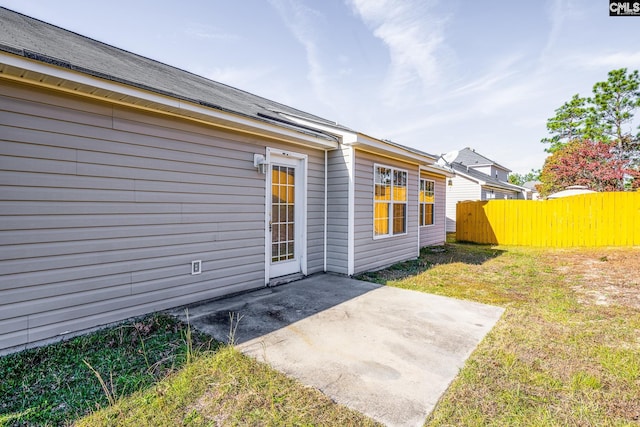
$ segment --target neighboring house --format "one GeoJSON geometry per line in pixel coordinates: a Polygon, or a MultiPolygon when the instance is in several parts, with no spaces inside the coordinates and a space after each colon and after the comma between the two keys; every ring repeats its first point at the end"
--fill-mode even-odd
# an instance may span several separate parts
{"type": "Polygon", "coordinates": [[[445,241],[445,180],[453,174],[434,163],[437,157],[387,141],[373,138],[330,121],[96,41],[0,7],[0,258],[0,353],[28,347],[138,315],[274,284],[292,275],[332,272],[351,275],[417,257],[421,246],[441,244],[445,241]]]}
{"type": "Polygon", "coordinates": [[[449,167],[455,172],[455,177],[449,179],[446,195],[446,232],[456,232],[456,204],[461,201],[467,201],[501,199],[526,199],[529,189],[508,183],[508,175],[511,170],[478,153],[473,149],[467,147],[461,150],[450,152],[441,156],[437,163],[443,166],[449,167]]]}
{"type": "Polygon", "coordinates": [[[541,184],[541,182],[539,181],[527,181],[521,186],[531,191],[527,194],[527,199],[532,200],[539,200],[541,199],[539,191],[537,190],[537,186],[541,184]]]}

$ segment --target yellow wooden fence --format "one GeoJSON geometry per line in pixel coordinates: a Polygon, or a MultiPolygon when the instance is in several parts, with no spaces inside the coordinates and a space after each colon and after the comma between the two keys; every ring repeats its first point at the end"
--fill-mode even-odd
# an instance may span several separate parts
{"type": "Polygon", "coordinates": [[[501,200],[462,202],[457,203],[456,228],[456,239],[462,241],[497,244],[546,247],[640,246],[640,192],[611,192],[609,193],[593,193],[543,201],[513,200],[501,200]]]}

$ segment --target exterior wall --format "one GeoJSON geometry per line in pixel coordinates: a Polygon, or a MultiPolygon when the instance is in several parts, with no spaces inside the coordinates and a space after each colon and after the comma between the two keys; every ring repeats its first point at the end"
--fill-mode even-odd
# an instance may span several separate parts
{"type": "Polygon", "coordinates": [[[264,153],[267,146],[308,154],[308,273],[323,271],[324,151],[262,141],[193,122],[130,110],[121,107],[0,82],[0,253],[0,349],[19,349],[37,342],[154,311],[183,305],[265,285],[265,178],[253,166],[253,153],[264,153]],[[202,274],[190,275],[191,260],[202,260],[202,274]]]}
{"type": "Polygon", "coordinates": [[[278,144],[269,144],[270,147],[277,147],[287,149],[294,152],[304,153],[308,155],[307,186],[307,225],[306,229],[307,247],[307,274],[310,275],[324,271],[324,234],[325,206],[324,151],[315,150],[298,146],[286,146],[278,144]]]}
{"type": "Polygon", "coordinates": [[[328,152],[328,191],[327,209],[328,213],[327,226],[327,271],[348,275],[348,241],[349,223],[348,219],[349,213],[349,165],[351,161],[353,150],[347,146],[328,152]]]}
{"type": "Polygon", "coordinates": [[[438,245],[444,244],[446,241],[446,232],[445,228],[446,220],[446,181],[445,177],[432,175],[421,172],[421,178],[428,179],[435,181],[435,194],[434,217],[434,225],[419,227],[420,233],[420,247],[438,245]]]}
{"type": "Polygon", "coordinates": [[[501,168],[496,167],[493,165],[488,165],[479,167],[473,166],[469,166],[477,171],[497,179],[501,181],[508,182],[508,172],[501,168]]]}
{"type": "Polygon", "coordinates": [[[354,260],[354,274],[386,267],[394,263],[418,257],[418,241],[419,237],[418,216],[418,167],[384,157],[376,156],[356,149],[355,178],[355,199],[354,260]],[[397,167],[408,171],[408,191],[407,234],[403,235],[374,239],[373,218],[374,164],[397,167]]]}
{"type": "Polygon", "coordinates": [[[446,190],[446,232],[456,232],[456,206],[458,202],[472,200],[481,200],[481,186],[476,182],[461,176],[457,175],[452,178],[453,185],[446,190]]]}
{"type": "Polygon", "coordinates": [[[469,168],[482,173],[489,176],[493,176],[494,170],[493,172],[493,167],[490,165],[478,166],[472,165],[468,165],[468,169],[469,168]]]}
{"type": "Polygon", "coordinates": [[[481,200],[496,200],[519,199],[523,199],[523,196],[521,192],[510,191],[506,190],[497,189],[493,189],[486,187],[482,187],[481,193],[482,195],[481,200]]]}

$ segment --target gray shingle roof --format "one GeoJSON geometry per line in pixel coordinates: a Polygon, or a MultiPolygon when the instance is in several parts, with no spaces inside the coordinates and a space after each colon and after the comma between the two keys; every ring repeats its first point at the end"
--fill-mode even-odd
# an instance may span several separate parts
{"type": "Polygon", "coordinates": [[[490,164],[505,170],[509,171],[511,170],[490,159],[476,152],[470,148],[466,147],[458,152],[458,154],[456,158],[451,161],[459,163],[469,166],[478,165],[486,165],[490,164]]]}
{"type": "Polygon", "coordinates": [[[503,189],[513,191],[523,191],[520,187],[498,180],[491,176],[478,171],[472,168],[467,168],[467,166],[459,163],[455,162],[450,164],[454,171],[467,175],[471,177],[485,182],[489,186],[503,189]]]}
{"type": "Polygon", "coordinates": [[[337,127],[337,123],[218,82],[213,81],[189,72],[109,45],[13,11],[0,7],[0,50],[77,71],[97,77],[122,83],[180,99],[191,101],[207,107],[234,113],[296,129],[308,133],[312,133],[329,138],[322,132],[289,122],[276,112],[284,112],[337,127]]]}

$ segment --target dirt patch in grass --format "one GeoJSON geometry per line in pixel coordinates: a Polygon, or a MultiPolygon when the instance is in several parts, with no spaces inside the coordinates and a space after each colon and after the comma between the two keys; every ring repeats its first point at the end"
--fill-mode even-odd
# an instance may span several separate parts
{"type": "Polygon", "coordinates": [[[549,263],[565,276],[572,289],[578,294],[579,301],[586,304],[607,305],[620,305],[640,309],[640,248],[608,248],[604,249],[574,250],[555,251],[547,257],[549,263]]]}

